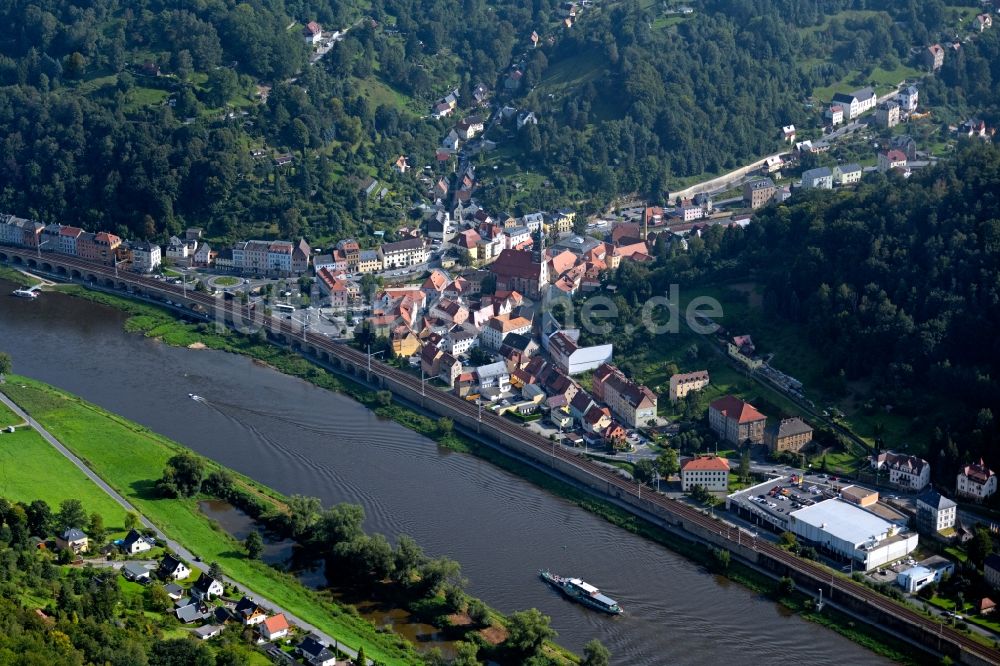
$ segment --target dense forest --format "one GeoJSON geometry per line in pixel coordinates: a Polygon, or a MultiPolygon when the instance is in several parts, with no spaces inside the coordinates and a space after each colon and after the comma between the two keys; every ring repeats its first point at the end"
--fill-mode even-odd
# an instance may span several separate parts
{"type": "MultiPolygon", "coordinates": [[[[836,83],[852,75],[865,84],[876,66],[891,72],[903,65],[919,66],[919,57],[910,50],[956,34],[954,13],[941,0],[900,2],[841,0],[805,3],[780,0],[732,1],[718,0],[700,5],[695,13],[673,24],[658,25],[655,5],[619,4],[588,11],[555,45],[543,47],[526,59],[529,84],[539,86],[524,100],[529,107],[541,111],[539,125],[522,128],[520,139],[525,152],[564,191],[578,191],[606,202],[616,195],[636,192],[659,198],[669,191],[669,184],[687,176],[725,171],[781,148],[778,129],[791,123],[803,129],[816,125],[823,100],[810,100],[813,89],[836,83]]],[[[949,56],[939,78],[928,78],[925,100],[951,105],[956,112],[983,112],[995,119],[999,110],[995,82],[1000,72],[997,34],[986,33],[965,45],[957,57],[949,56]]]]}
{"type": "MultiPolygon", "coordinates": [[[[627,307],[635,308],[673,282],[685,286],[750,278],[764,286],[764,311],[787,325],[803,328],[812,347],[823,352],[825,391],[834,395],[850,390],[848,384],[863,379],[874,405],[888,406],[933,434],[929,460],[941,462],[934,471],[948,479],[959,463],[984,457],[995,467],[1000,465],[995,447],[1000,431],[995,415],[1000,405],[1000,346],[996,334],[1000,318],[1000,148],[975,142],[964,145],[954,159],[905,178],[895,175],[870,175],[854,192],[810,191],[785,204],[765,208],[747,228],[715,226],[690,241],[688,251],[657,242],[658,261],[652,268],[626,261],[613,278],[627,307]]],[[[626,355],[654,342],[640,334],[629,340],[614,340],[626,355]]]]}

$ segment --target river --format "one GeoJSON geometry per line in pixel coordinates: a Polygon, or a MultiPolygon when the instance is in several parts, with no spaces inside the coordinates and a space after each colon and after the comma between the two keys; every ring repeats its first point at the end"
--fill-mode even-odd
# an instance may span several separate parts
{"type": "Polygon", "coordinates": [[[0,347],[12,355],[16,372],[45,381],[140,423],[284,493],[314,495],[328,504],[345,501],[363,504],[367,517],[366,528],[392,536],[407,532],[431,555],[446,555],[460,561],[471,592],[505,613],[534,606],[551,617],[561,643],[578,652],[587,640],[597,637],[612,651],[614,664],[768,664],[789,659],[798,664],[888,663],[833,632],[786,613],[774,603],[705,570],[700,565],[617,527],[523,480],[473,456],[452,452],[392,422],[385,422],[354,401],[258,365],[239,355],[175,348],[123,331],[123,313],[62,295],[47,293],[34,301],[7,297],[14,286],[0,283],[0,347]],[[623,617],[606,617],[563,600],[536,578],[541,568],[581,576],[602,588],[627,610],[623,617]],[[189,392],[204,396],[205,403],[190,400],[189,392]]]}

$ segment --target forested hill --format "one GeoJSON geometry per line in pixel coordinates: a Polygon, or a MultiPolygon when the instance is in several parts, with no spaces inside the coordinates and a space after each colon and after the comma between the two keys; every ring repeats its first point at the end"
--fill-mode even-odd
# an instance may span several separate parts
{"type": "Polygon", "coordinates": [[[975,142],[964,145],[955,158],[905,179],[898,175],[870,176],[854,191],[816,191],[799,193],[790,203],[765,208],[746,229],[715,227],[691,243],[691,250],[664,257],[653,271],[626,262],[615,281],[635,304],[673,282],[696,286],[708,281],[751,278],[766,288],[762,308],[784,326],[800,327],[825,366],[819,370],[826,392],[835,396],[857,391],[879,411],[887,409],[910,420],[921,435],[932,434],[931,461],[949,462],[936,471],[947,476],[959,461],[984,457],[995,466],[1000,463],[995,443],[1000,437],[997,418],[1000,414],[1000,298],[1000,148],[975,142]]]}
{"type": "MultiPolygon", "coordinates": [[[[540,124],[522,132],[522,146],[540,170],[572,190],[606,199],[635,191],[656,198],[687,177],[726,171],[781,149],[780,127],[793,123],[802,133],[818,132],[829,91],[811,100],[814,91],[834,87],[846,92],[878,81],[884,93],[886,84],[924,74],[918,49],[937,41],[965,34],[978,2],[867,0],[710,0],[692,4],[693,14],[668,13],[662,3],[616,3],[585,11],[572,29],[553,44],[528,55],[526,71],[534,90],[526,96],[526,105],[539,112],[540,124]]],[[[964,44],[958,56],[949,51],[944,70],[929,79],[920,103],[935,107],[935,118],[961,120],[963,112],[995,117],[1000,107],[994,83],[1000,73],[997,31],[987,32],[964,44]]]]}

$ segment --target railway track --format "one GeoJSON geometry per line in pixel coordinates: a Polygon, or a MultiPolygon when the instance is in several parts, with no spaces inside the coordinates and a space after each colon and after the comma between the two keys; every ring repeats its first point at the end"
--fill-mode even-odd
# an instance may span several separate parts
{"type": "MultiPolygon", "coordinates": [[[[210,313],[222,311],[232,318],[257,323],[362,368],[371,367],[373,373],[406,387],[415,393],[462,414],[477,422],[481,431],[498,431],[536,450],[540,460],[556,458],[607,484],[608,495],[626,496],[651,504],[661,510],[719,535],[735,545],[741,545],[743,540],[740,528],[729,525],[682,502],[665,497],[648,488],[645,496],[641,495],[641,487],[579,453],[557,445],[541,436],[452,394],[433,389],[427,393],[420,379],[380,361],[372,359],[366,354],[345,344],[293,326],[285,320],[262,315],[243,305],[136,274],[115,273],[111,268],[70,257],[60,257],[54,261],[50,255],[45,257],[50,262],[129,285],[136,285],[200,305],[210,313]]],[[[886,597],[855,581],[839,578],[827,568],[795,556],[769,542],[754,539],[754,549],[800,574],[822,582],[831,592],[850,595],[887,614],[919,627],[943,641],[949,642],[990,663],[1000,664],[1000,652],[886,597]]],[[[20,256],[23,260],[35,259],[35,253],[3,248],[10,254],[20,256]]]]}

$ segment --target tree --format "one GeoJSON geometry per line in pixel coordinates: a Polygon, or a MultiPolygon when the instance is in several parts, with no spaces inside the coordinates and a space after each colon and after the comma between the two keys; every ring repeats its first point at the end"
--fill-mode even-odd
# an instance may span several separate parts
{"type": "Polygon", "coordinates": [[[662,478],[667,479],[679,471],[679,464],[677,451],[672,448],[667,447],[660,453],[656,459],[656,468],[662,478]]]}
{"type": "Polygon", "coordinates": [[[797,546],[797,538],[795,534],[789,531],[784,531],[786,532],[782,532],[779,538],[779,545],[786,548],[793,549],[797,546]]]}
{"type": "MultiPolygon", "coordinates": [[[[51,509],[47,502],[43,500],[33,500],[25,509],[27,520],[28,528],[31,534],[39,537],[43,537],[47,536],[52,528],[53,518],[51,509]]],[[[4,520],[0,517],[0,523],[4,520]]]]}
{"type": "Polygon", "coordinates": [[[448,417],[440,417],[437,421],[437,429],[439,434],[443,436],[447,436],[451,434],[453,430],[454,424],[452,419],[448,417]]]}
{"type": "Polygon", "coordinates": [[[794,582],[791,578],[786,576],[781,578],[778,583],[777,590],[779,596],[784,597],[790,595],[794,590],[794,582]]]}
{"type": "Polygon", "coordinates": [[[124,519],[124,529],[129,531],[136,528],[140,522],[139,517],[136,513],[132,512],[127,512],[124,519]]]}
{"type": "Polygon", "coordinates": [[[399,536],[393,554],[393,581],[409,586],[418,570],[427,559],[422,550],[412,537],[404,534],[399,536]]]}
{"type": "Polygon", "coordinates": [[[487,626],[490,622],[489,610],[485,603],[481,600],[476,598],[470,598],[467,607],[467,612],[471,620],[479,626],[487,626]]]}
{"type": "Polygon", "coordinates": [[[298,540],[311,532],[320,519],[322,508],[321,499],[296,494],[288,499],[288,508],[287,525],[292,537],[298,540]]]}
{"type": "Polygon", "coordinates": [[[376,399],[378,404],[383,407],[388,406],[392,403],[392,393],[387,390],[379,390],[376,395],[376,399]]]}
{"type": "Polygon", "coordinates": [[[255,530],[251,530],[244,541],[244,547],[250,559],[259,559],[264,549],[264,544],[260,533],[255,530]]]}
{"type": "Polygon", "coordinates": [[[153,612],[161,613],[165,612],[171,608],[173,604],[172,600],[162,585],[148,585],[144,594],[144,605],[146,610],[153,612]]]}
{"type": "Polygon", "coordinates": [[[479,646],[475,643],[467,641],[461,641],[456,644],[455,649],[456,656],[451,662],[451,666],[479,666],[480,662],[478,659],[479,646]]]}
{"type": "Polygon", "coordinates": [[[12,373],[12,358],[7,352],[0,352],[0,384],[5,383],[5,375],[12,373]]]}
{"type": "Polygon", "coordinates": [[[358,648],[358,652],[356,657],[354,661],[355,666],[367,666],[367,660],[364,647],[363,645],[358,648]]]}
{"type": "Polygon", "coordinates": [[[62,501],[56,519],[56,529],[61,532],[66,529],[73,528],[83,528],[87,523],[87,515],[80,500],[76,499],[68,499],[62,501]]]}
{"type": "Polygon", "coordinates": [[[85,57],[80,53],[75,51],[64,59],[63,70],[66,77],[72,79],[77,79],[83,76],[86,69],[87,63],[85,57]]]}
{"type": "Polygon", "coordinates": [[[507,648],[524,657],[528,657],[534,655],[546,640],[554,638],[557,634],[550,626],[550,618],[542,614],[539,610],[534,608],[514,613],[507,619],[508,637],[504,644],[507,648]]]}
{"type": "Polygon", "coordinates": [[[210,564],[208,571],[208,576],[219,581],[222,578],[223,574],[221,567],[217,562],[213,561],[210,564]]]}
{"type": "Polygon", "coordinates": [[[165,495],[169,497],[191,497],[200,492],[206,473],[205,463],[201,458],[189,453],[181,453],[169,459],[162,478],[157,483],[157,488],[165,495]]]}
{"type": "Polygon", "coordinates": [[[150,666],[215,666],[214,654],[202,642],[192,641],[188,637],[168,640],[161,640],[156,642],[150,651],[150,666]]]}
{"type": "Polygon", "coordinates": [[[749,449],[745,449],[742,453],[738,469],[738,476],[743,483],[747,483],[750,479],[751,470],[750,465],[750,454],[749,449]]]}
{"type": "Polygon", "coordinates": [[[642,459],[634,464],[634,476],[636,480],[642,483],[648,483],[652,481],[655,471],[656,471],[654,463],[650,460],[646,459],[642,459]]]}
{"type": "Polygon", "coordinates": [[[984,527],[977,527],[973,537],[966,546],[966,551],[969,558],[978,568],[981,568],[986,557],[993,551],[993,543],[991,535],[988,529],[984,527]]]}
{"type": "Polygon", "coordinates": [[[583,658],[580,662],[581,666],[608,666],[610,662],[610,652],[599,640],[593,639],[584,645],[583,654],[583,658]]]}
{"type": "Polygon", "coordinates": [[[88,535],[91,540],[97,544],[102,544],[107,532],[102,515],[96,512],[91,514],[88,527],[88,535]]]}

